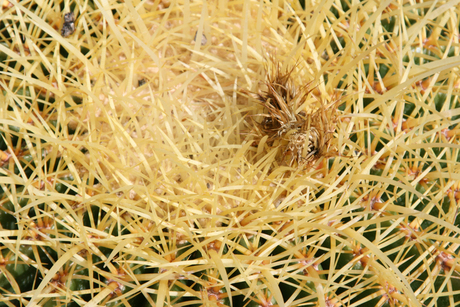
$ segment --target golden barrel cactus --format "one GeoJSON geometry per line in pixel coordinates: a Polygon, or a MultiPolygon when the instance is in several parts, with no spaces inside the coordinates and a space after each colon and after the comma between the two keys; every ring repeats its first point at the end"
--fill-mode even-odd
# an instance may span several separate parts
{"type": "Polygon", "coordinates": [[[460,177],[459,164],[460,66],[459,1],[286,1],[92,0],[82,1],[4,0],[0,14],[0,306],[322,306],[460,306],[459,223],[460,177]]]}

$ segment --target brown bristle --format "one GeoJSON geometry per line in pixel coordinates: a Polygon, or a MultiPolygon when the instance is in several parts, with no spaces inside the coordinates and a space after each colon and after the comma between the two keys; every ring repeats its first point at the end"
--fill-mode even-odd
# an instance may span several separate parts
{"type": "Polygon", "coordinates": [[[266,73],[265,85],[268,89],[256,95],[258,101],[264,108],[264,113],[258,115],[264,117],[261,122],[256,123],[259,139],[268,136],[268,144],[271,145],[278,139],[284,142],[283,160],[288,153],[291,157],[290,166],[295,160],[300,165],[328,155],[328,151],[335,128],[337,103],[326,105],[313,94],[313,80],[302,86],[297,86],[294,81],[296,65],[282,69],[282,65],[271,56],[265,67],[266,73]]]}

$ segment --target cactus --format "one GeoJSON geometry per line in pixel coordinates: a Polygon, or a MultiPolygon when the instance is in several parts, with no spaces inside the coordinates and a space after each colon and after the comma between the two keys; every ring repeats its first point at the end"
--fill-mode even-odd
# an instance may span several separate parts
{"type": "Polygon", "coordinates": [[[458,1],[431,2],[309,1],[142,1],[18,2],[5,0],[0,13],[0,306],[6,306],[356,306],[460,306],[459,225],[459,88],[460,46],[458,1]]]}

